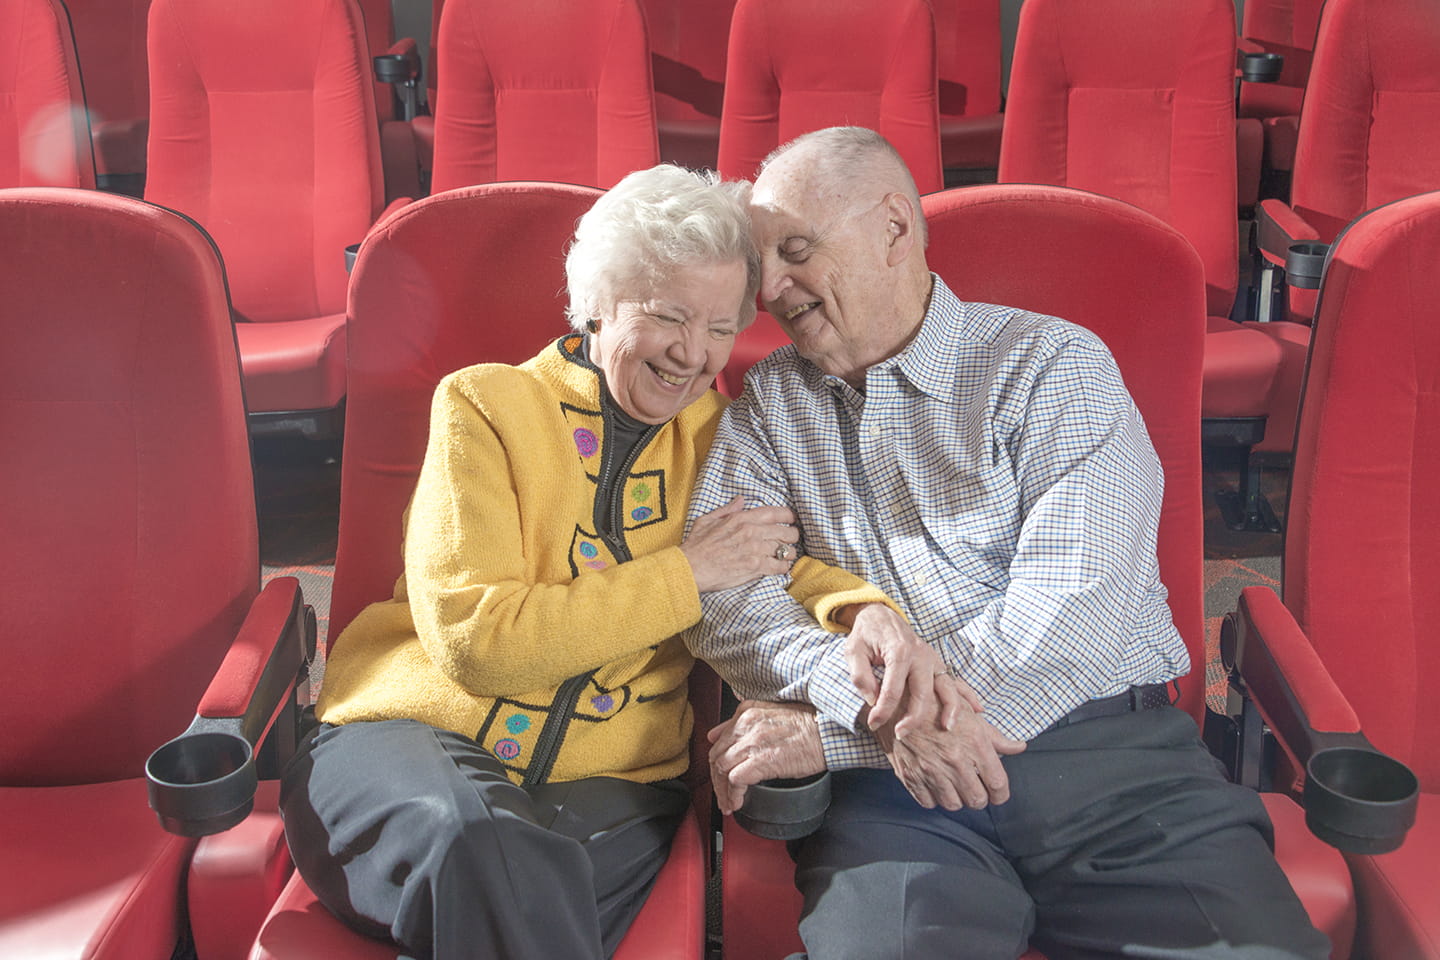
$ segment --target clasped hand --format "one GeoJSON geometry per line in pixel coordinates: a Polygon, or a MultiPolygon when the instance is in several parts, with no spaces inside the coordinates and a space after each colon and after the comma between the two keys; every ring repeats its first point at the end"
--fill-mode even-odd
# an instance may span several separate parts
{"type": "Polygon", "coordinates": [[[786,507],[761,506],[746,510],[743,497],[737,496],[727,504],[695,519],[688,535],[680,547],[689,562],[699,592],[703,593],[740,586],[764,576],[787,573],[799,552],[794,545],[800,540],[794,513],[786,507]]]}
{"type": "Polygon", "coordinates": [[[851,620],[845,655],[856,688],[869,706],[864,719],[885,751],[893,770],[917,802],[928,809],[939,806],[952,811],[965,807],[977,809],[1009,800],[1009,782],[1000,757],[1024,751],[1026,743],[1005,737],[983,716],[983,704],[969,684],[951,675],[937,650],[922,641],[901,616],[883,604],[870,604],[860,607],[851,620]],[[883,668],[882,679],[876,679],[876,667],[883,668]]]}
{"type": "Polygon", "coordinates": [[[730,718],[709,731],[711,780],[721,813],[729,815],[742,806],[748,786],[776,778],[801,778],[822,772],[826,766],[814,708],[807,704],[745,700],[730,718]]]}

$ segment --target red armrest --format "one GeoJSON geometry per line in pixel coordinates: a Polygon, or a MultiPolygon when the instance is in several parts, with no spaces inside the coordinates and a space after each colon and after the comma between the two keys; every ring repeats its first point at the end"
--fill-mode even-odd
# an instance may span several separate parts
{"type": "Polygon", "coordinates": [[[1357,716],[1280,597],[1268,588],[1254,587],[1243,590],[1236,611],[1226,617],[1222,630],[1222,648],[1227,662],[1238,671],[1240,683],[1283,749],[1307,776],[1302,801],[1310,829],[1329,844],[1351,853],[1379,853],[1397,848],[1414,821],[1419,792],[1418,778],[1405,765],[1376,750],[1364,736],[1357,716]]]}
{"type": "Polygon", "coordinates": [[[1285,202],[1271,198],[1263,200],[1256,211],[1256,240],[1260,253],[1271,263],[1283,267],[1291,246],[1300,243],[1320,242],[1319,231],[1285,202]]]}
{"type": "Polygon", "coordinates": [[[304,605],[298,581],[291,576],[273,579],[255,599],[230,648],[200,702],[195,719],[182,735],[161,746],[147,759],[146,770],[151,805],[165,830],[185,836],[204,836],[230,828],[250,813],[258,779],[254,759],[255,750],[282,710],[290,702],[301,670],[314,654],[316,629],[313,611],[304,605]]]}

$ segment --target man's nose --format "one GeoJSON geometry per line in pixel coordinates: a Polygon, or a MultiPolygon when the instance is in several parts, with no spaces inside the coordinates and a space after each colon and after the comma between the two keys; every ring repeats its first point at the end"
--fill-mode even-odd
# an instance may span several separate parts
{"type": "Polygon", "coordinates": [[[766,264],[762,271],[762,280],[759,293],[762,307],[779,299],[790,285],[790,279],[787,271],[781,264],[766,264]]]}

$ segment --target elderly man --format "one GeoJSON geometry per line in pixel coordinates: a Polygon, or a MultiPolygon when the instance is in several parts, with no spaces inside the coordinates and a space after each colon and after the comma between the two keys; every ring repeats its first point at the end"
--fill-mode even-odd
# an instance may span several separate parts
{"type": "MultiPolygon", "coordinates": [[[[763,264],[762,299],[794,343],[758,364],[723,419],[689,510],[696,517],[734,498],[794,509],[807,556],[860,575],[882,593],[801,606],[779,576],[701,597],[704,616],[688,640],[748,701],[712,735],[712,771],[723,811],[734,812],[750,784],[832,770],[832,807],[819,830],[794,847],[805,906],[799,930],[811,958],[1015,958],[1033,941],[1051,957],[1327,957],[1327,940],[1313,928],[1269,849],[1270,824],[1255,793],[1230,783],[1199,742],[1191,718],[1170,705],[1169,683],[1190,669],[1159,578],[1154,544],[1164,477],[1144,425],[1104,344],[1081,327],[1021,310],[961,301],[925,264],[925,228],[914,183],[889,143],[862,128],[835,128],[803,136],[772,154],[754,185],[750,213],[763,264]]],[[[797,581],[820,565],[795,566],[797,581]]]]}

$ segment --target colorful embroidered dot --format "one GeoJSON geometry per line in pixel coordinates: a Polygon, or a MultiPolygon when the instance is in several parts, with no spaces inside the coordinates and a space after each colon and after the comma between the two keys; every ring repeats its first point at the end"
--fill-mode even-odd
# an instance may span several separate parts
{"type": "Polygon", "coordinates": [[[587,459],[593,456],[598,450],[598,438],[594,432],[586,428],[577,428],[573,433],[573,437],[580,455],[587,459]]]}
{"type": "Polygon", "coordinates": [[[531,724],[530,718],[522,714],[515,714],[506,719],[506,727],[508,731],[514,734],[522,734],[530,728],[531,724]]]}
{"type": "Polygon", "coordinates": [[[508,761],[516,759],[521,754],[521,747],[518,742],[510,738],[506,738],[496,742],[494,749],[495,754],[500,758],[508,761]]]}
{"type": "Polygon", "coordinates": [[[578,548],[581,555],[587,558],[595,558],[598,554],[598,548],[592,543],[586,542],[582,542],[578,548]]]}
{"type": "Polygon", "coordinates": [[[633,510],[631,514],[632,518],[637,522],[641,522],[649,518],[653,512],[651,508],[642,506],[633,510]]]}

